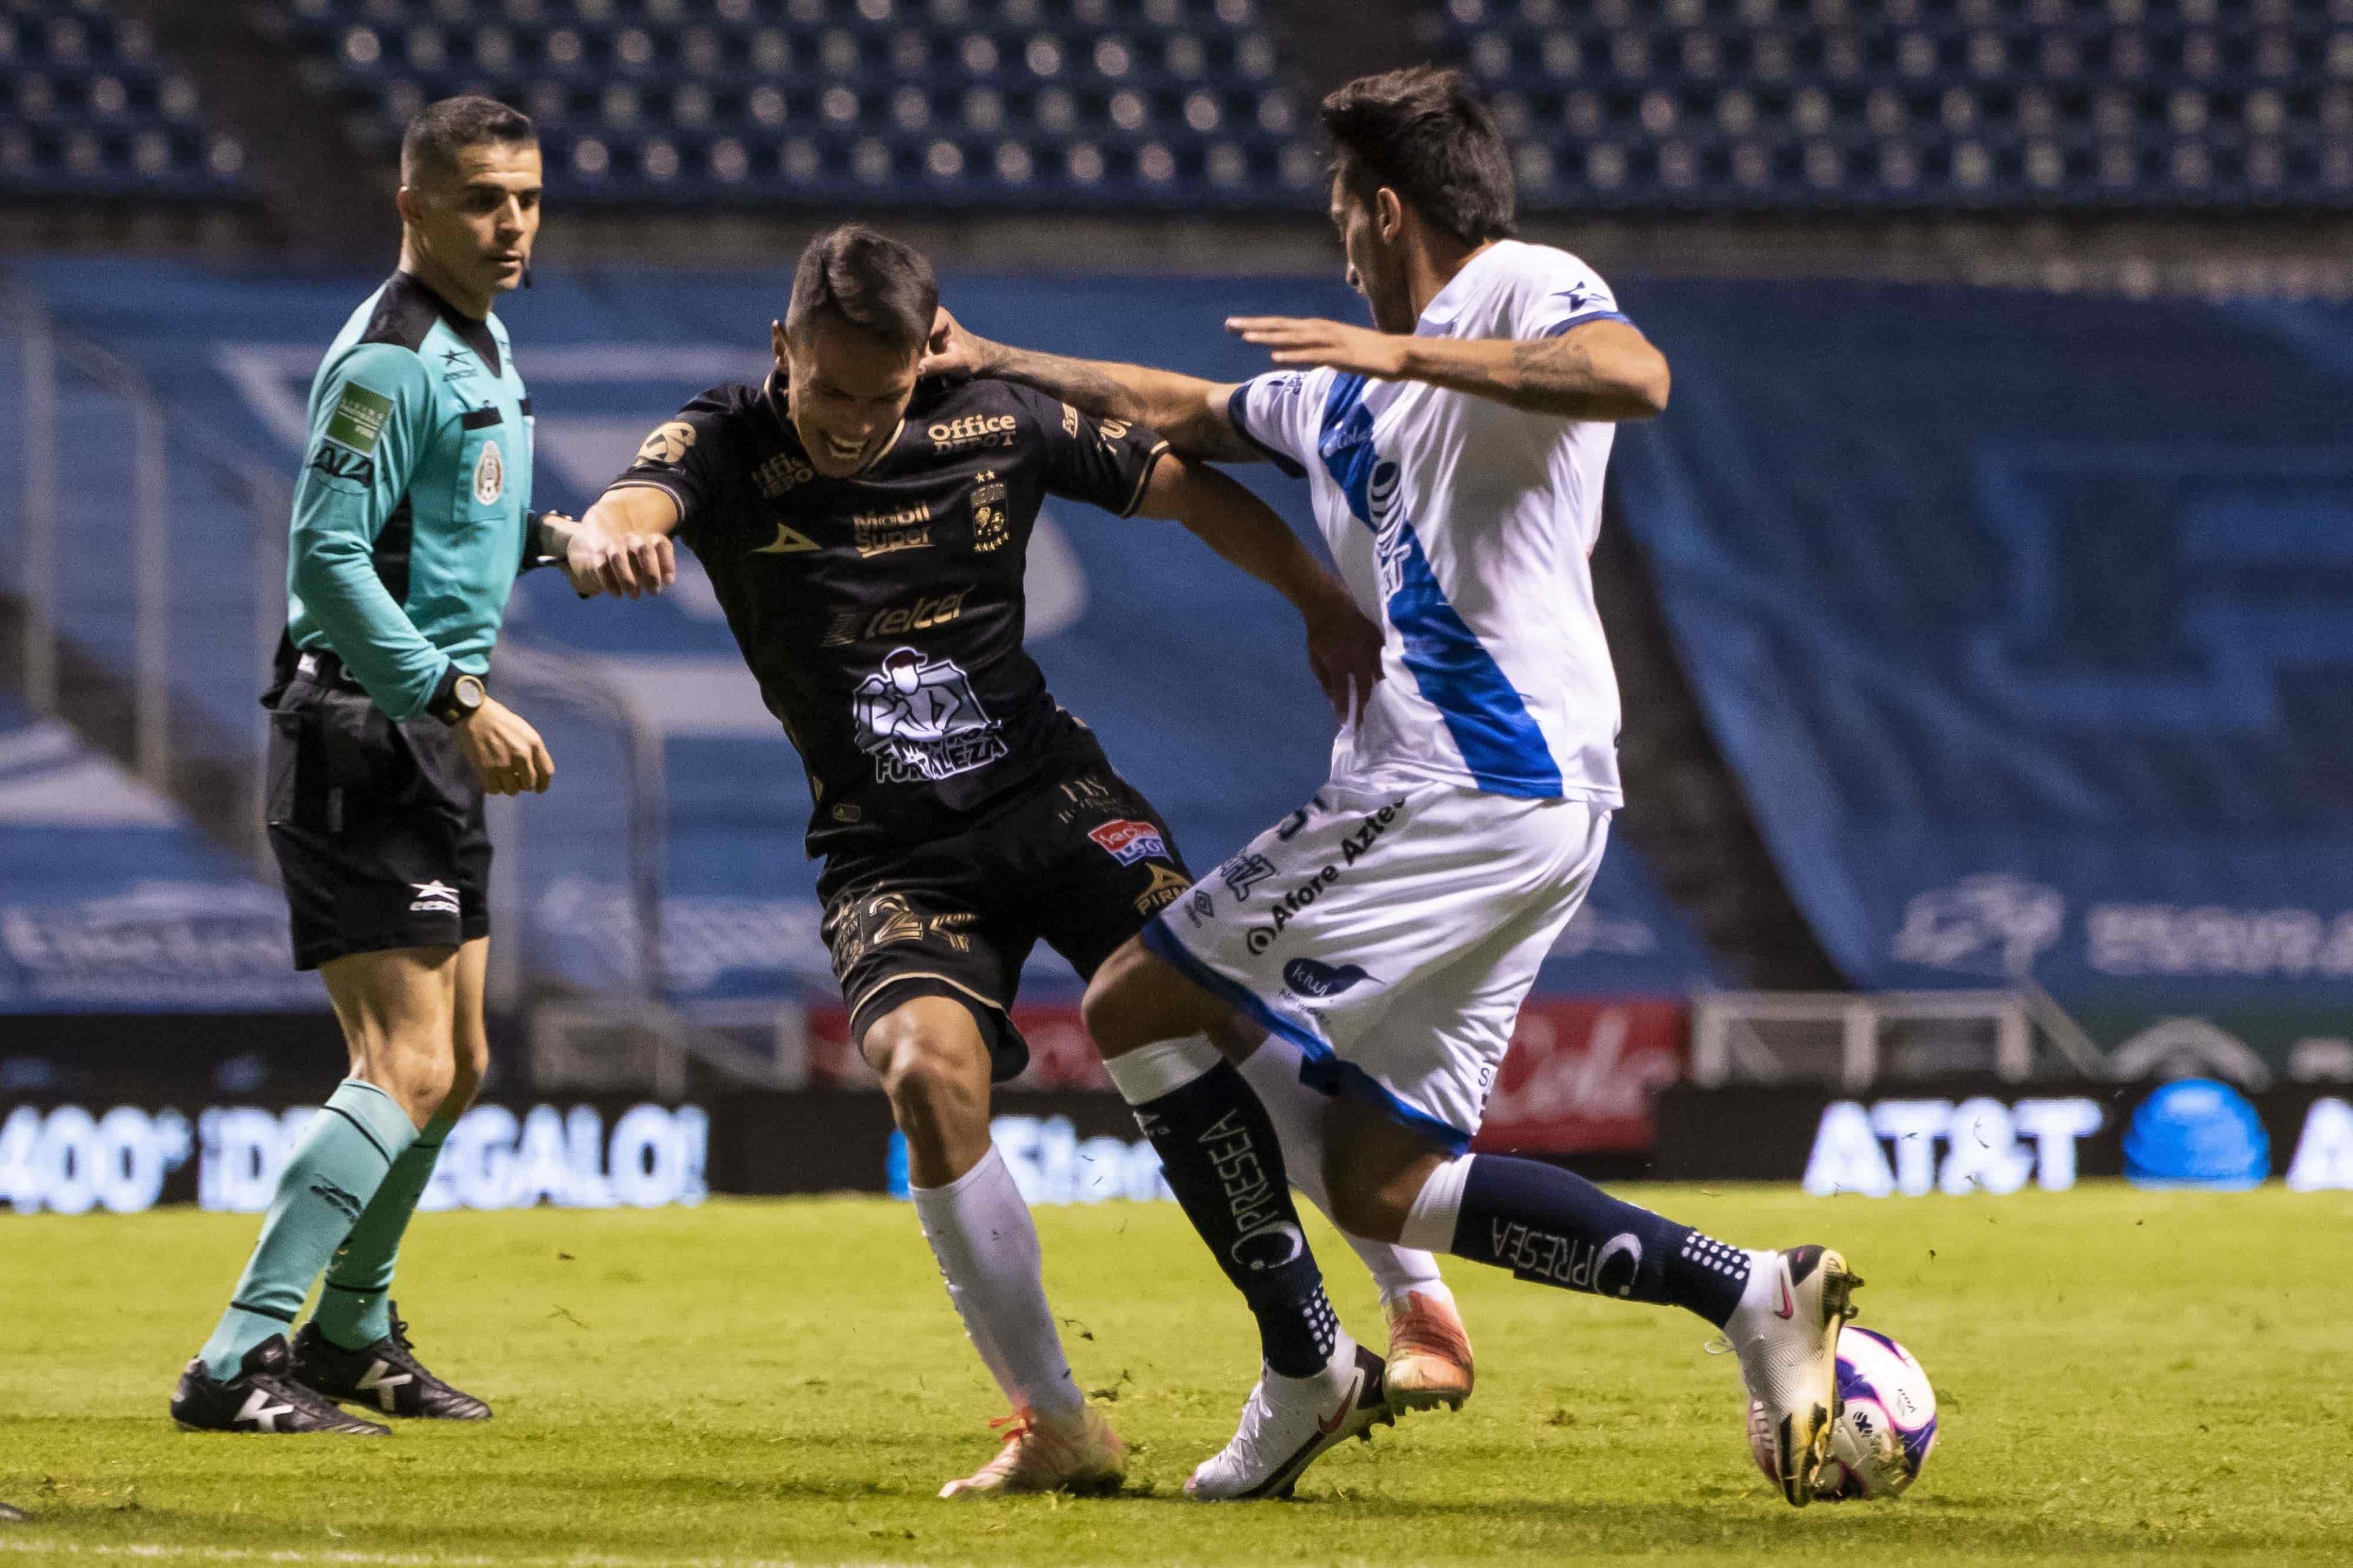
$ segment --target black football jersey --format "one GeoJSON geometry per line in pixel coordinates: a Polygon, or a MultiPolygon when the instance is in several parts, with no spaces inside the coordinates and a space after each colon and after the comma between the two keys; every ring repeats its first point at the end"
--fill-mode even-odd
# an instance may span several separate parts
{"type": "Polygon", "coordinates": [[[765,700],[802,757],[816,804],[807,841],[810,855],[856,856],[948,833],[1093,741],[1050,696],[1042,673],[1024,649],[1026,552],[1040,503],[1048,493],[1131,515],[1166,443],[1147,428],[1090,417],[1031,388],[992,379],[929,379],[920,384],[898,433],[873,463],[849,479],[818,474],[790,422],[781,378],[763,386],[729,384],[703,393],[650,435],[616,488],[644,484],[669,491],[682,513],[676,535],[702,562],[765,700]]]}

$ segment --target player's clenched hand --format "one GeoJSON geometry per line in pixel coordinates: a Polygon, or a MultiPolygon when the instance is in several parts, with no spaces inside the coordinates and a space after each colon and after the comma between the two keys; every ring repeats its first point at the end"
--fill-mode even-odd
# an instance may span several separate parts
{"type": "Polygon", "coordinates": [[[565,554],[565,572],[575,591],[587,597],[603,592],[635,599],[647,593],[659,593],[675,582],[674,545],[667,535],[657,533],[610,534],[600,529],[584,526],[574,531],[565,554]]]}
{"type": "Polygon", "coordinates": [[[969,331],[943,306],[937,308],[933,331],[917,370],[919,377],[947,375],[980,376],[989,374],[998,353],[997,345],[969,331]]]}
{"type": "Polygon", "coordinates": [[[479,708],[457,725],[460,746],[482,787],[491,794],[544,793],[554,779],[554,764],[541,737],[528,721],[493,699],[486,698],[479,708]]]}
{"type": "Polygon", "coordinates": [[[1382,679],[1383,635],[1380,628],[1362,615],[1337,584],[1305,615],[1310,664],[1340,723],[1350,721],[1369,700],[1374,684],[1382,679]]]}
{"type": "Polygon", "coordinates": [[[1247,342],[1270,349],[1273,363],[1287,365],[1324,366],[1377,378],[1396,378],[1404,374],[1408,338],[1327,320],[1277,317],[1236,317],[1228,319],[1227,329],[1247,342]]]}

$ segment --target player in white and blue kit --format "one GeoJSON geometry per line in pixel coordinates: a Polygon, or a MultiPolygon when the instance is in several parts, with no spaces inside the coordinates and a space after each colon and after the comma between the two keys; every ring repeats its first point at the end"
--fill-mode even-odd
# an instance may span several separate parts
{"type": "Polygon", "coordinates": [[[1588,571],[1615,422],[1663,411],[1669,369],[1593,270],[1567,252],[1514,240],[1509,159],[1489,113],[1455,73],[1422,68],[1351,82],[1322,105],[1335,150],[1332,216],[1376,327],[1265,317],[1229,322],[1285,368],[1238,385],[1011,350],[965,334],[955,353],[973,367],[1037,384],[1096,416],[1146,421],[1187,456],[1271,461],[1310,480],[1316,519],[1352,595],[1386,634],[1382,677],[1335,742],[1330,783],[1161,914],[1095,975],[1085,1018],[1190,1216],[1260,1320],[1265,1363],[1233,1442],[1195,1471],[1187,1492],[1211,1500],[1285,1494],[1314,1458],[1383,1417],[1382,1364],[1337,1327],[1286,1197],[1282,1157],[1259,1096],[1212,1044],[1253,1023],[1324,1095],[1323,1182],[1334,1217],[1348,1231],[1485,1262],[1553,1286],[1690,1308],[1725,1331],[1773,1430],[1778,1476],[1791,1504],[1810,1502],[1837,1411],[1835,1343],[1856,1280],[1836,1251],[1737,1249],[1616,1199],[1552,1165],[1468,1152],[1524,996],[1592,882],[1620,795],[1617,692],[1588,571]]]}

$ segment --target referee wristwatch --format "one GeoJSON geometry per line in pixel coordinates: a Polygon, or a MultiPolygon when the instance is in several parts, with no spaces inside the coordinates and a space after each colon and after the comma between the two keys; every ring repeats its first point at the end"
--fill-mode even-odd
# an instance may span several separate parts
{"type": "Polygon", "coordinates": [[[453,665],[445,674],[428,701],[427,711],[445,724],[453,727],[470,718],[483,705],[487,696],[486,687],[480,677],[459,670],[453,665]]]}

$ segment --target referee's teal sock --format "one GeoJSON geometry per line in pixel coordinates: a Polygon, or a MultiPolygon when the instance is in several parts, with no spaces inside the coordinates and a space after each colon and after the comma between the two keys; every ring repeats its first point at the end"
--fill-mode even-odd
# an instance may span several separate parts
{"type": "Polygon", "coordinates": [[[437,1116],[399,1156],[331,1263],[312,1321],[327,1339],[347,1350],[360,1350],[392,1334],[392,1321],[388,1296],[404,1233],[429,1181],[443,1143],[458,1115],[437,1116]]]}
{"type": "Polygon", "coordinates": [[[284,1170],[258,1242],[224,1317],[199,1355],[207,1374],[220,1381],[238,1374],[245,1353],[272,1335],[288,1331],[313,1281],[349,1233],[399,1158],[419,1135],[406,1113],[384,1090],[356,1079],[340,1083],[304,1135],[284,1170]]]}

